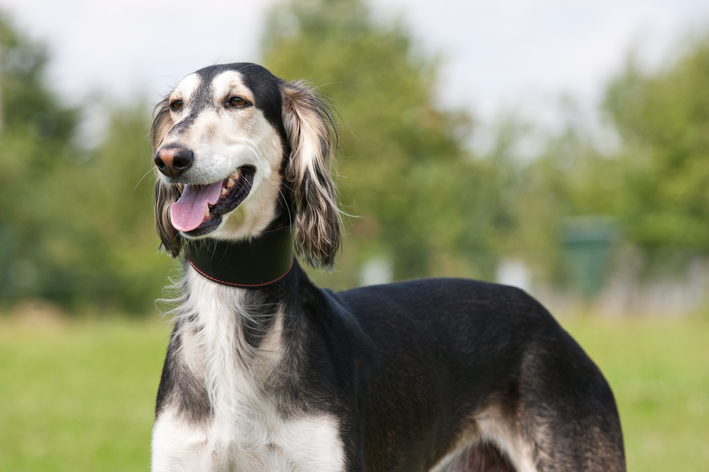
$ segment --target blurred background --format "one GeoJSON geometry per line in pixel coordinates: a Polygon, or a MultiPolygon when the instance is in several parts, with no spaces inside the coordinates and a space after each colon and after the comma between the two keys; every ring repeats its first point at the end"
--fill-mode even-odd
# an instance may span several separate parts
{"type": "Polygon", "coordinates": [[[158,250],[152,215],[153,170],[147,136],[153,105],[187,74],[212,63],[258,61],[283,79],[305,79],[318,86],[339,114],[341,138],[337,174],[348,237],[333,274],[311,272],[318,284],[337,289],[424,276],[462,276],[520,286],[542,301],[601,366],[617,395],[626,436],[630,470],[705,470],[709,460],[709,299],[709,3],[689,0],[621,1],[504,0],[499,2],[318,0],[244,2],[147,0],[104,3],[85,0],[0,0],[0,470],[147,470],[152,406],[169,329],[153,303],[180,266],[158,250]]]}

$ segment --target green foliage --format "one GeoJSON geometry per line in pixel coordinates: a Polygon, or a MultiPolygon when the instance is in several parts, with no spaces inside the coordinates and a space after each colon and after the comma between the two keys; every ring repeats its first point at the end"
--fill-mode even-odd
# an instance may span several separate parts
{"type": "MultiPolygon", "coordinates": [[[[561,217],[586,215],[607,215],[615,218],[625,244],[640,249],[642,273],[648,275],[656,272],[667,274],[684,267],[688,259],[709,253],[709,94],[706,89],[709,78],[709,39],[690,41],[680,55],[666,61],[666,68],[651,72],[643,71],[631,55],[625,68],[608,84],[602,110],[621,138],[620,148],[608,153],[601,153],[584,128],[574,125],[574,111],[562,133],[545,137],[545,149],[528,167],[526,180],[531,183],[533,192],[545,202],[543,212],[539,206],[528,215],[548,230],[538,233],[549,257],[540,266],[554,270],[559,280],[558,244],[563,231],[561,217]]],[[[526,229],[535,224],[528,219],[519,226],[526,229]]]]}
{"type": "MultiPolygon", "coordinates": [[[[592,138],[587,127],[577,124],[582,113],[565,103],[566,121],[561,131],[553,134],[532,130],[543,144],[541,151],[525,165],[513,157],[498,168],[505,175],[493,191],[507,197],[506,208],[509,231],[498,239],[502,244],[495,249],[503,253],[514,254],[516,245],[534,267],[537,275],[560,283],[570,275],[565,272],[562,249],[566,217],[602,215],[614,218],[625,245],[640,249],[642,274],[659,271],[666,274],[685,266],[688,258],[709,254],[709,94],[705,85],[709,82],[709,38],[691,41],[679,56],[666,61],[667,66],[659,71],[643,71],[631,55],[625,68],[608,84],[602,109],[621,139],[620,147],[610,152],[599,152],[597,138],[592,138]]],[[[499,154],[520,145],[529,131],[512,116],[503,121],[498,130],[498,141],[506,145],[496,147],[488,157],[500,163],[499,154]]]]}
{"type": "Polygon", "coordinates": [[[79,163],[68,162],[53,184],[57,195],[65,189],[61,203],[52,207],[55,211],[44,218],[44,223],[52,228],[51,259],[59,264],[64,273],[60,280],[69,281],[69,293],[83,301],[109,305],[118,305],[140,312],[146,310],[159,295],[170,259],[158,255],[159,240],[155,234],[152,211],[152,185],[154,176],[150,159],[150,146],[147,140],[148,116],[142,104],[120,106],[113,109],[105,138],[99,148],[90,152],[87,161],[79,163]]]}
{"type": "MultiPolygon", "coordinates": [[[[381,252],[393,258],[396,278],[424,275],[434,269],[437,260],[452,258],[461,254],[467,232],[465,217],[484,180],[476,174],[463,145],[464,134],[471,121],[466,114],[446,112],[438,108],[435,97],[436,62],[415,54],[411,37],[399,26],[379,26],[372,21],[363,3],[357,0],[296,1],[278,6],[271,12],[264,44],[264,65],[277,75],[287,79],[305,78],[315,84],[322,84],[320,90],[342,114],[344,124],[341,128],[341,154],[338,173],[344,211],[362,218],[353,218],[347,247],[359,255],[353,258],[358,264],[381,252]]],[[[346,272],[356,273],[356,265],[347,267],[348,254],[343,257],[346,272]]]]}
{"type": "Polygon", "coordinates": [[[626,143],[620,156],[625,189],[621,213],[630,238],[639,245],[647,248],[672,247],[709,253],[709,88],[709,37],[692,41],[682,55],[667,68],[658,72],[643,72],[631,57],[624,71],[611,84],[606,94],[605,108],[626,143]]]}
{"type": "Polygon", "coordinates": [[[62,106],[43,81],[47,57],[44,46],[29,41],[15,32],[5,18],[0,18],[0,49],[2,53],[0,89],[2,100],[2,129],[0,133],[0,161],[2,165],[0,178],[0,269],[0,292],[26,288],[39,277],[36,268],[47,259],[45,242],[52,238],[52,231],[44,221],[59,198],[51,191],[59,169],[64,167],[70,152],[68,144],[77,121],[77,111],[62,106]]]}
{"type": "Polygon", "coordinates": [[[535,123],[522,123],[514,114],[501,116],[491,150],[483,155],[474,155],[465,144],[473,119],[463,112],[444,111],[436,101],[437,60],[418,54],[413,39],[400,25],[384,26],[373,21],[363,3],[357,0],[295,0],[275,7],[270,15],[264,43],[264,63],[277,75],[289,79],[306,78],[320,88],[342,114],[339,180],[344,210],[355,215],[339,269],[350,278],[340,276],[339,285],[354,286],[358,266],[371,257],[382,253],[393,258],[396,279],[434,275],[458,275],[491,278],[500,257],[519,257],[533,266],[540,277],[563,278],[559,249],[562,216],[621,213],[616,197],[623,184],[616,160],[604,158],[581,129],[570,121],[567,129],[556,135],[541,134],[543,152],[529,160],[520,159],[518,149],[530,134],[539,134],[535,123]]]}
{"type": "MultiPolygon", "coordinates": [[[[627,243],[651,252],[709,253],[709,91],[709,40],[694,41],[671,66],[658,72],[644,72],[632,60],[607,89],[604,109],[623,140],[618,152],[601,154],[585,129],[570,119],[560,134],[540,134],[536,123],[523,123],[513,115],[501,118],[491,151],[475,156],[465,145],[474,120],[464,112],[442,110],[436,100],[437,60],[421,54],[410,34],[399,24],[385,25],[373,19],[362,0],[294,0],[271,10],[263,44],[263,64],[281,78],[310,80],[341,115],[338,179],[343,211],[355,216],[346,220],[349,234],[334,277],[315,275],[323,283],[337,287],[357,286],[359,269],[367,260],[384,256],[393,262],[395,279],[436,275],[455,275],[491,278],[499,257],[518,257],[532,266],[537,278],[560,281],[566,279],[561,248],[564,216],[607,215],[615,217],[627,243]],[[520,159],[518,150],[532,133],[543,149],[531,159],[520,159]]],[[[152,184],[147,111],[139,104],[103,103],[110,117],[104,142],[96,149],[77,149],[76,129],[81,109],[64,106],[46,82],[47,48],[18,34],[6,19],[0,17],[0,103],[2,107],[0,147],[0,301],[39,296],[67,305],[116,305],[143,312],[159,294],[171,261],[160,254],[152,220],[152,184]]]]}
{"type": "Polygon", "coordinates": [[[79,110],[64,106],[45,82],[47,55],[44,47],[17,34],[6,20],[0,20],[2,59],[0,82],[2,97],[3,128],[0,132],[0,266],[0,295],[5,301],[26,297],[44,297],[66,305],[118,305],[143,312],[160,293],[168,260],[157,256],[158,240],[153,231],[150,147],[146,137],[149,117],[143,105],[112,105],[110,122],[104,142],[97,150],[81,150],[74,144],[79,110]]]}

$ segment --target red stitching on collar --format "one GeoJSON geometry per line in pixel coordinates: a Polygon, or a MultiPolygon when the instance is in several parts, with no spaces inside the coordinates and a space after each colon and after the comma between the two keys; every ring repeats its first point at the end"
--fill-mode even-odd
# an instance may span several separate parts
{"type": "Polygon", "coordinates": [[[268,285],[276,282],[284,277],[289,273],[292,267],[296,257],[293,257],[291,264],[288,270],[284,274],[277,278],[269,282],[264,283],[260,284],[240,284],[223,281],[212,277],[206,274],[200,270],[193,264],[191,260],[188,255],[188,258],[191,266],[199,273],[206,278],[218,283],[232,286],[241,287],[258,287],[268,285]]]}

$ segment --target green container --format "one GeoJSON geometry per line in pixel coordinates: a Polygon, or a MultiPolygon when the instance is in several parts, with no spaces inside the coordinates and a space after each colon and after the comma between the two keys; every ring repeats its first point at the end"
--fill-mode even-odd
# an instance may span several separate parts
{"type": "Polygon", "coordinates": [[[596,297],[602,288],[609,269],[611,248],[617,239],[616,225],[613,218],[602,216],[584,216],[568,218],[563,221],[563,233],[562,240],[568,276],[571,287],[587,301],[596,297]]]}

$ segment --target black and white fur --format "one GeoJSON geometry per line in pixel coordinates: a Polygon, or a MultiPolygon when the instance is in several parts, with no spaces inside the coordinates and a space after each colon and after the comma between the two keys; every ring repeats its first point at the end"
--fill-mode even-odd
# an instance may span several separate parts
{"type": "MultiPolygon", "coordinates": [[[[211,282],[185,263],[176,321],[159,388],[153,437],[152,471],[326,472],[625,471],[622,434],[613,395],[600,371],[544,308],[519,289],[469,280],[430,279],[367,287],[336,293],[313,286],[297,262],[283,279],[259,289],[230,287],[211,282]]],[[[294,222],[298,251],[309,264],[332,267],[340,241],[340,226],[329,164],[336,148],[336,133],[329,109],[305,84],[284,82],[256,64],[239,63],[207,67],[186,77],[159,106],[153,126],[154,159],[162,166],[156,189],[156,222],[165,250],[177,257],[184,245],[205,238],[240,241],[294,222]],[[252,172],[251,190],[241,204],[227,214],[210,216],[201,229],[182,234],[171,225],[168,209],[187,184],[207,184],[228,178],[240,169],[252,172]],[[174,161],[189,154],[189,159],[165,166],[160,157],[174,161]]]]}

